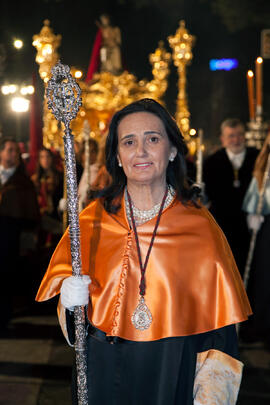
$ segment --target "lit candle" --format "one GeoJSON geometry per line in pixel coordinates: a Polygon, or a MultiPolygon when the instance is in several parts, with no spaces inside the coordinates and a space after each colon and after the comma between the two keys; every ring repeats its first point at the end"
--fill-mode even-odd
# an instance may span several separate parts
{"type": "Polygon", "coordinates": [[[256,113],[260,115],[262,114],[262,67],[263,59],[260,57],[259,56],[256,60],[256,113]]]}
{"type": "Polygon", "coordinates": [[[247,81],[248,95],[249,111],[250,119],[251,121],[255,119],[255,115],[254,92],[254,75],[253,71],[249,70],[247,73],[247,81]]]}
{"type": "Polygon", "coordinates": [[[196,169],[197,167],[196,176],[196,182],[200,187],[202,184],[202,173],[203,155],[202,147],[203,145],[203,130],[201,129],[200,128],[198,132],[197,145],[197,150],[196,169]]]}

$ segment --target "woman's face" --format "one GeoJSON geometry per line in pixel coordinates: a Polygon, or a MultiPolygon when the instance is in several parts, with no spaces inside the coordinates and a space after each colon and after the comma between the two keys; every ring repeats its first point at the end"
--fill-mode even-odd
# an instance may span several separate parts
{"type": "Polygon", "coordinates": [[[128,182],[147,184],[163,184],[166,180],[166,171],[170,157],[175,157],[177,151],[175,147],[171,145],[163,123],[156,115],[146,112],[137,112],[125,116],[120,122],[118,126],[118,161],[121,163],[128,182]]]}
{"type": "Polygon", "coordinates": [[[51,167],[52,163],[52,158],[50,154],[47,151],[43,150],[40,153],[39,158],[40,166],[45,170],[49,169],[51,167]]]}

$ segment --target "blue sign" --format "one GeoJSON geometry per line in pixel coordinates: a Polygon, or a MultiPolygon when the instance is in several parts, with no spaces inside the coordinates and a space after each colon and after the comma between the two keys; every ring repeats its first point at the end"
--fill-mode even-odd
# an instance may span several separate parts
{"type": "Polygon", "coordinates": [[[209,63],[209,66],[211,71],[222,70],[228,71],[234,69],[238,67],[238,61],[235,59],[211,59],[209,63]]]}

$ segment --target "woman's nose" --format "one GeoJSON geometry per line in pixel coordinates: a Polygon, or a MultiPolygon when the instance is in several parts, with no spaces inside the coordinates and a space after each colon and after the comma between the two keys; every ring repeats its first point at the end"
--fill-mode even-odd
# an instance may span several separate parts
{"type": "Polygon", "coordinates": [[[137,149],[137,155],[141,156],[145,156],[143,155],[147,154],[146,148],[145,147],[145,143],[143,142],[138,142],[137,149]]]}

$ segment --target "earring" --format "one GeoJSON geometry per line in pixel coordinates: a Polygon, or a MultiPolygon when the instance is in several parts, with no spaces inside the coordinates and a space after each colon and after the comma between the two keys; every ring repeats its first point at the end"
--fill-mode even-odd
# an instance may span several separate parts
{"type": "Polygon", "coordinates": [[[169,158],[170,161],[173,162],[175,157],[174,157],[172,154],[169,158]]]}
{"type": "Polygon", "coordinates": [[[119,167],[122,167],[122,165],[120,161],[118,163],[119,167]]]}

